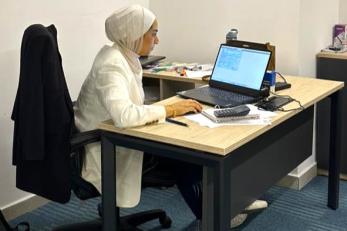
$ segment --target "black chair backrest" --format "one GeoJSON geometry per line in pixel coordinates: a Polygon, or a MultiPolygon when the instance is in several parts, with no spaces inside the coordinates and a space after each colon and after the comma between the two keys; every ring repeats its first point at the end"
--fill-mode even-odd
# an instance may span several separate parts
{"type": "Polygon", "coordinates": [[[72,104],[66,83],[57,42],[57,32],[55,26],[44,27],[43,25],[36,24],[28,27],[24,32],[21,49],[20,76],[18,88],[11,119],[15,121],[14,130],[13,157],[13,163],[17,168],[16,186],[21,189],[44,197],[57,202],[66,202],[70,199],[71,187],[70,180],[71,176],[70,161],[70,141],[74,120],[72,104]]]}

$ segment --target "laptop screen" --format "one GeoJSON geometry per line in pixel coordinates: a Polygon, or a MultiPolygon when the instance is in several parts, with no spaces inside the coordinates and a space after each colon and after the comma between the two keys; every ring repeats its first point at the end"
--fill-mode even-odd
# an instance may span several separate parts
{"type": "Polygon", "coordinates": [[[270,51],[256,50],[247,48],[233,47],[225,45],[221,45],[216,61],[214,69],[212,74],[211,79],[217,81],[256,90],[260,90],[265,72],[266,70],[271,53],[270,51]]]}

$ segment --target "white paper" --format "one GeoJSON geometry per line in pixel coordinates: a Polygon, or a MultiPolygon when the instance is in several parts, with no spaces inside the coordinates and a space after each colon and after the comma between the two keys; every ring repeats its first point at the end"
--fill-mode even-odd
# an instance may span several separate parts
{"type": "Polygon", "coordinates": [[[212,74],[212,70],[202,71],[194,71],[186,70],[186,76],[189,78],[201,78],[205,76],[210,76],[212,74]]]}

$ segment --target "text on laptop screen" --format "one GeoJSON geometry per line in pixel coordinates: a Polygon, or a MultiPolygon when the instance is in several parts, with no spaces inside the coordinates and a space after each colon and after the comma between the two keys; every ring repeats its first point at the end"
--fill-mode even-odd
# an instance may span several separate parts
{"type": "Polygon", "coordinates": [[[261,86],[266,69],[271,53],[268,51],[256,50],[244,48],[233,47],[222,45],[220,48],[211,79],[213,80],[231,84],[233,85],[240,86],[252,89],[259,90],[261,86]]]}

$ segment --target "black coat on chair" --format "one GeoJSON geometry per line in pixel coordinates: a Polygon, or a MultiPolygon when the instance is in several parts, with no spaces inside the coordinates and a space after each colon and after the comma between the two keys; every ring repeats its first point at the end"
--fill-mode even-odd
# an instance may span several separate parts
{"type": "Polygon", "coordinates": [[[20,189],[42,196],[51,200],[63,203],[69,200],[71,191],[70,176],[71,172],[69,163],[70,147],[69,142],[74,122],[72,102],[66,84],[57,43],[57,33],[56,29],[53,25],[46,27],[37,24],[29,27],[24,32],[21,49],[20,74],[19,84],[11,119],[14,121],[13,164],[16,165],[16,186],[20,189]]]}

